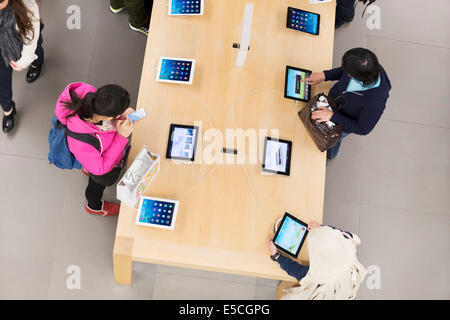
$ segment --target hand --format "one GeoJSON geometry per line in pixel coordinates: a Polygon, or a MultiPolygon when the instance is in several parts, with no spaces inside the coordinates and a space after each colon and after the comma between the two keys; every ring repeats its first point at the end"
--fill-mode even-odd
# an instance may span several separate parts
{"type": "Polygon", "coordinates": [[[124,111],[117,119],[118,120],[123,120],[127,119],[127,116],[135,111],[133,108],[130,107],[124,111]]]}
{"type": "Polygon", "coordinates": [[[311,118],[312,119],[319,122],[319,123],[323,122],[327,122],[330,121],[331,117],[333,116],[333,112],[328,109],[329,108],[324,107],[320,107],[320,108],[312,113],[311,118]]]}
{"type": "Polygon", "coordinates": [[[121,135],[126,138],[128,138],[134,130],[135,128],[135,127],[134,123],[133,123],[127,119],[123,120],[118,120],[117,123],[117,132],[121,135]]]}
{"type": "Polygon", "coordinates": [[[304,78],[306,79],[301,80],[301,82],[307,82],[311,85],[315,85],[320,83],[325,80],[325,76],[324,72],[312,72],[309,78],[304,78]]]}
{"type": "Polygon", "coordinates": [[[315,221],[310,221],[308,224],[308,230],[310,230],[316,228],[321,227],[321,224],[315,221]]]}
{"type": "Polygon", "coordinates": [[[271,256],[278,252],[277,248],[276,247],[273,242],[273,239],[272,238],[268,240],[267,245],[271,256]]]}
{"type": "Polygon", "coordinates": [[[10,64],[11,67],[16,71],[21,71],[24,69],[18,65],[15,61],[11,61],[10,64]]]}

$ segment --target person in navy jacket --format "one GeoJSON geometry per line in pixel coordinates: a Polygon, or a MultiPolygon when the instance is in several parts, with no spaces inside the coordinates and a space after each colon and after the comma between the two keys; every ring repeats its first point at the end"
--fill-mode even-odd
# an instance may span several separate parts
{"type": "Polygon", "coordinates": [[[379,120],[385,108],[391,86],[390,81],[384,69],[379,63],[375,54],[369,50],[364,48],[355,48],[346,52],[342,59],[342,66],[337,68],[321,72],[313,72],[310,77],[303,80],[303,82],[308,81],[312,86],[323,81],[338,81],[331,89],[328,95],[335,100],[340,108],[338,111],[333,112],[324,107],[312,113],[312,119],[321,122],[325,122],[329,121],[342,126],[343,133],[340,140],[334,147],[329,149],[327,153],[327,158],[332,159],[336,157],[339,151],[341,140],[350,133],[361,135],[366,135],[371,132],[379,120]]]}

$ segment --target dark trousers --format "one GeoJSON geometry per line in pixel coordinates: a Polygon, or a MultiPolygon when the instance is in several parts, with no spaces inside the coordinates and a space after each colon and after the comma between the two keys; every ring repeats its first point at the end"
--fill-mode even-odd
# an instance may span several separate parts
{"type": "Polygon", "coordinates": [[[339,25],[344,23],[346,19],[347,19],[353,16],[354,14],[355,0],[337,0],[336,13],[336,25],[339,25]]]}
{"type": "MultiPolygon", "coordinates": [[[[12,89],[12,68],[8,64],[7,67],[1,58],[0,60],[0,104],[2,107],[3,111],[7,112],[11,110],[12,106],[12,98],[13,94],[12,89]]],[[[44,51],[42,46],[43,40],[42,35],[42,31],[39,36],[37,47],[35,52],[38,57],[35,61],[31,64],[36,67],[42,65],[44,58],[44,51]]],[[[41,24],[41,32],[43,27],[41,24]]],[[[1,54],[1,47],[0,49],[0,56],[1,54]]]]}
{"type": "Polygon", "coordinates": [[[138,28],[144,27],[148,27],[150,22],[151,13],[153,4],[153,0],[110,0],[110,5],[115,9],[125,7],[126,10],[129,16],[129,21],[132,26],[138,28]]]}
{"type": "Polygon", "coordinates": [[[120,168],[115,168],[107,174],[101,176],[95,175],[90,174],[89,178],[89,182],[87,187],[85,191],[85,195],[88,203],[89,208],[93,210],[100,210],[102,206],[102,199],[104,191],[108,185],[110,186],[117,182],[120,174],[121,170],[120,168]]]}

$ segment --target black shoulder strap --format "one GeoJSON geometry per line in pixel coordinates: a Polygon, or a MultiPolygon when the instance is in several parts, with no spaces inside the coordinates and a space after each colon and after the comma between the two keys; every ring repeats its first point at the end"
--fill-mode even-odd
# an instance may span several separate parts
{"type": "Polygon", "coordinates": [[[101,149],[101,148],[99,139],[92,135],[87,133],[76,133],[71,131],[66,127],[65,126],[65,130],[66,140],[68,136],[79,141],[86,143],[92,146],[98,150],[100,153],[101,149]]]}

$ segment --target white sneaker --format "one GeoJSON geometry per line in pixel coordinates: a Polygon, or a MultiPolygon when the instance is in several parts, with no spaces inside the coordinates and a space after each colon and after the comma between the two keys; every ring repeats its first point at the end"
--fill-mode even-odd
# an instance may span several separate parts
{"type": "Polygon", "coordinates": [[[143,27],[139,28],[133,27],[129,22],[129,27],[134,31],[135,31],[145,34],[147,37],[148,35],[148,27],[143,27]]]}
{"type": "Polygon", "coordinates": [[[115,14],[119,14],[121,12],[126,8],[123,7],[118,9],[114,9],[111,5],[110,7],[110,11],[115,14]]]}

